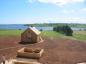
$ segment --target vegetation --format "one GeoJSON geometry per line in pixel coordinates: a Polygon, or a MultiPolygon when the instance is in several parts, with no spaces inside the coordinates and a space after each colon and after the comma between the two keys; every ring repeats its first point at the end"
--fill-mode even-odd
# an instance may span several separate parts
{"type": "Polygon", "coordinates": [[[80,28],[86,28],[86,24],[77,24],[69,23],[71,24],[63,23],[46,23],[42,24],[25,24],[25,26],[34,26],[38,27],[43,26],[50,26],[54,27],[58,25],[62,26],[60,25],[66,25],[66,24],[71,27],[80,28]]]}
{"type": "Polygon", "coordinates": [[[20,36],[23,31],[24,30],[0,30],[0,36],[5,36],[3,37],[8,36],[20,36]]]}
{"type": "MultiPolygon", "coordinates": [[[[61,34],[61,33],[53,31],[42,31],[41,36],[42,34],[42,37],[50,38],[54,39],[55,38],[68,38],[73,39],[71,38],[79,40],[86,41],[86,31],[75,31],[73,32],[73,36],[69,37],[71,36],[66,36],[61,34]]],[[[21,34],[24,30],[0,30],[0,37],[3,37],[10,36],[8,37],[13,36],[20,36],[21,34]]]]}
{"type": "Polygon", "coordinates": [[[42,31],[42,35],[41,33],[42,37],[53,38],[51,39],[57,38],[61,38],[74,39],[84,41],[86,41],[86,31],[75,31],[73,32],[73,36],[66,36],[61,34],[61,33],[53,31],[42,31]]]}
{"type": "Polygon", "coordinates": [[[61,26],[57,26],[53,28],[53,31],[59,32],[66,35],[67,36],[72,36],[73,31],[68,25],[65,25],[61,26]]]}
{"type": "Polygon", "coordinates": [[[23,26],[34,26],[38,27],[47,26],[52,26],[49,24],[43,23],[45,24],[26,24],[23,26]]]}
{"type": "Polygon", "coordinates": [[[86,31],[74,31],[73,36],[75,38],[81,40],[85,40],[86,42],[86,31]]]}
{"type": "Polygon", "coordinates": [[[42,31],[41,35],[42,37],[51,38],[57,38],[60,37],[58,38],[62,37],[62,34],[59,33],[54,31],[42,31]]]}

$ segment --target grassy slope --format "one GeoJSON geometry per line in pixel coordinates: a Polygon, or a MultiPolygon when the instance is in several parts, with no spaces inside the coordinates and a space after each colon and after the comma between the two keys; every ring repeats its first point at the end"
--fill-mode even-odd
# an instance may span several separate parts
{"type": "MultiPolygon", "coordinates": [[[[52,31],[42,31],[41,35],[44,37],[51,38],[67,38],[81,40],[86,41],[86,31],[74,31],[73,36],[74,37],[66,36],[65,36],[59,33],[52,31]]],[[[13,36],[20,36],[23,31],[24,30],[0,30],[0,37],[13,36]]]]}
{"type": "Polygon", "coordinates": [[[86,31],[74,31],[74,35],[73,33],[74,36],[73,37],[80,40],[85,40],[86,42],[86,31]]]}
{"type": "Polygon", "coordinates": [[[57,32],[51,31],[43,31],[42,34],[43,37],[54,38],[64,38],[71,39],[75,39],[83,41],[86,41],[86,31],[74,31],[73,36],[66,36],[61,34],[57,32]]]}
{"type": "Polygon", "coordinates": [[[0,30],[0,36],[5,36],[3,37],[10,36],[20,36],[23,31],[24,30],[0,30]]]}
{"type": "Polygon", "coordinates": [[[51,38],[59,38],[63,36],[63,35],[54,31],[42,31],[41,35],[44,37],[51,38]]]}

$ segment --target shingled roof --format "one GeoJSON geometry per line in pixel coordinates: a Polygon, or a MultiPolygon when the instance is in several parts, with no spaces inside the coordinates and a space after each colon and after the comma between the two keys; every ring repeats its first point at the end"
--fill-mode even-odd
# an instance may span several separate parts
{"type": "Polygon", "coordinates": [[[29,28],[25,30],[22,34],[23,34],[28,30],[32,30],[30,31],[34,32],[34,34],[39,35],[41,32],[37,29],[34,27],[29,27],[29,28]]]}
{"type": "Polygon", "coordinates": [[[36,35],[39,35],[41,32],[37,29],[34,27],[29,27],[28,29],[32,30],[36,35]]]}

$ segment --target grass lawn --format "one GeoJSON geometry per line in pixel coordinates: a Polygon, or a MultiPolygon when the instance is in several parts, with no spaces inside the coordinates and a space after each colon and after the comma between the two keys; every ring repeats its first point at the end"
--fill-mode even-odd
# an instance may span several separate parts
{"type": "Polygon", "coordinates": [[[1,37],[12,36],[20,36],[23,31],[24,30],[0,30],[0,35],[1,37]]]}
{"type": "MultiPolygon", "coordinates": [[[[66,36],[57,32],[53,31],[42,31],[41,35],[42,37],[53,38],[51,39],[56,38],[64,38],[75,39],[79,40],[86,41],[86,31],[74,31],[73,36],[72,37],[68,36],[66,36]]],[[[0,37],[13,36],[20,36],[21,34],[24,30],[0,30],[0,37]]]]}
{"type": "Polygon", "coordinates": [[[53,31],[42,31],[41,35],[44,37],[51,38],[58,38],[59,36],[59,38],[63,36],[63,35],[57,32],[53,31]]]}
{"type": "Polygon", "coordinates": [[[74,31],[73,36],[66,36],[57,32],[51,31],[42,31],[42,35],[43,37],[52,38],[61,38],[74,39],[84,41],[86,41],[86,31],[74,31]]]}
{"type": "MultiPolygon", "coordinates": [[[[21,34],[24,30],[0,30],[0,36],[5,36],[3,37],[8,36],[20,36],[21,34]]],[[[42,31],[41,35],[44,37],[52,38],[51,37],[53,38],[60,37],[62,34],[52,31],[42,31]]]]}
{"type": "Polygon", "coordinates": [[[73,36],[73,37],[77,39],[86,41],[86,31],[74,31],[73,36]]]}

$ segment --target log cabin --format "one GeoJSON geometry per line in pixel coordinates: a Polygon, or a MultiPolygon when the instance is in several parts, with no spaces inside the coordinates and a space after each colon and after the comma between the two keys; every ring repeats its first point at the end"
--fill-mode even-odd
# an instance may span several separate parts
{"type": "Polygon", "coordinates": [[[37,43],[42,41],[42,39],[40,35],[41,33],[39,30],[34,27],[30,27],[24,31],[21,35],[21,42],[26,43],[37,43]]]}

